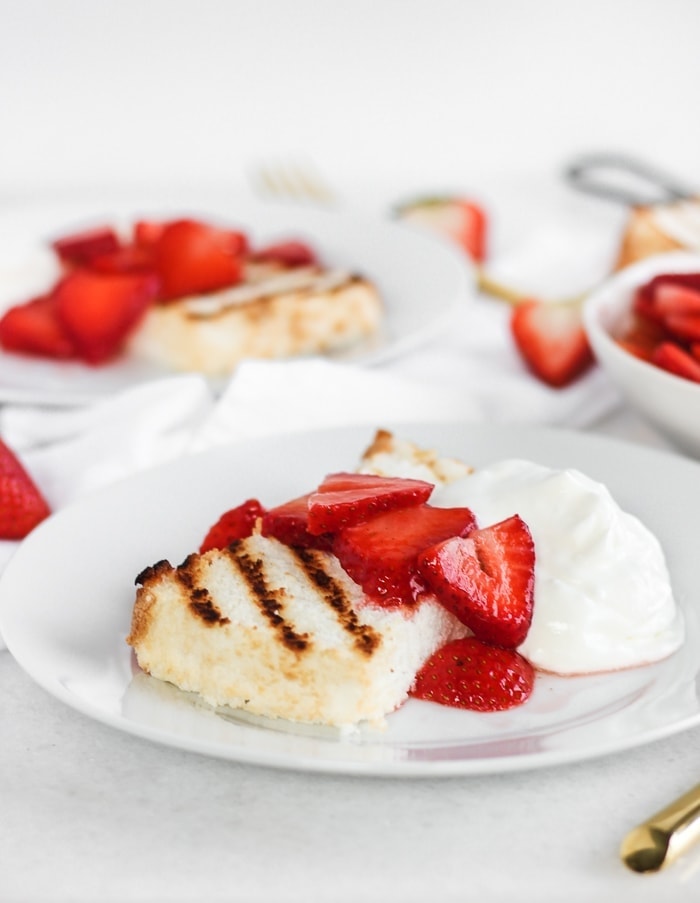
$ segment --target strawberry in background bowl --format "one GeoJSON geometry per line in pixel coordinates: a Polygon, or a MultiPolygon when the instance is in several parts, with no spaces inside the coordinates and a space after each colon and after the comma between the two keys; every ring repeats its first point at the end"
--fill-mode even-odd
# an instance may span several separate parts
{"type": "Polygon", "coordinates": [[[618,272],[589,295],[583,308],[583,321],[587,336],[597,360],[633,408],[683,451],[694,457],[700,457],[700,255],[675,252],[645,259],[618,272]]]}

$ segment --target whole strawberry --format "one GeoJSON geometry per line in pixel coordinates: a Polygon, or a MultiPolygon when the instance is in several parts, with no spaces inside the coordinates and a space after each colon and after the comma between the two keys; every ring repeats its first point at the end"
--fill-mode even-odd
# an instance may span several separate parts
{"type": "Polygon", "coordinates": [[[23,539],[27,534],[51,513],[48,505],[37,487],[16,456],[4,442],[0,439],[0,539],[13,540],[23,539]]]}
{"type": "Polygon", "coordinates": [[[489,645],[473,637],[468,637],[448,643],[431,656],[418,673],[411,692],[412,696],[447,706],[487,712],[504,710],[523,704],[530,696],[534,687],[535,673],[529,662],[516,651],[489,645]]]}

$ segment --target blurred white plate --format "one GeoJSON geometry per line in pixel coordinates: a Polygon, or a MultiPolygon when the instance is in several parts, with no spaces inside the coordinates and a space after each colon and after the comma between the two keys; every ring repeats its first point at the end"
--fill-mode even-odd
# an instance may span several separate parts
{"type": "Polygon", "coordinates": [[[296,728],[284,722],[243,721],[233,710],[218,713],[197,704],[188,695],[140,673],[125,642],[134,598],[134,578],[144,567],[166,557],[176,564],[197,546],[209,525],[227,508],[255,494],[267,505],[301,494],[329,471],[352,467],[373,434],[373,429],[353,427],[247,442],[179,460],[84,498],[43,523],[19,548],[0,579],[0,627],[9,648],[21,666],[52,695],[89,716],[128,733],[168,745],[226,759],[300,770],[406,777],[503,772],[580,760],[630,748],[699,724],[700,631],[696,538],[700,533],[700,466],[684,458],[607,439],[552,429],[444,424],[418,424],[398,427],[399,435],[478,465],[517,454],[553,467],[576,467],[608,485],[622,507],[637,515],[656,533],[665,549],[676,595],[686,618],[687,640],[680,652],[658,665],[593,677],[559,678],[539,674],[534,694],[525,706],[506,712],[485,714],[455,710],[412,699],[389,717],[385,733],[367,730],[342,738],[324,729],[296,728]],[[296,462],[294,468],[280,467],[280,460],[296,462]]]}
{"type": "MultiPolygon", "coordinates": [[[[38,206],[25,205],[0,215],[0,312],[48,288],[56,269],[47,245],[50,239],[86,226],[107,223],[128,225],[141,216],[154,218],[187,215],[229,223],[246,231],[257,245],[286,236],[308,240],[326,263],[365,274],[377,284],[385,303],[386,315],[383,333],[372,341],[337,355],[338,359],[365,364],[379,363],[405,353],[436,336],[455,307],[469,302],[475,291],[475,272],[463,254],[430,234],[378,218],[364,218],[300,205],[263,202],[222,195],[215,200],[209,195],[187,204],[158,196],[150,200],[142,193],[140,202],[118,198],[38,206]]],[[[170,371],[126,356],[110,364],[96,367],[0,352],[0,401],[66,405],[86,403],[135,384],[167,375],[170,371]]]]}

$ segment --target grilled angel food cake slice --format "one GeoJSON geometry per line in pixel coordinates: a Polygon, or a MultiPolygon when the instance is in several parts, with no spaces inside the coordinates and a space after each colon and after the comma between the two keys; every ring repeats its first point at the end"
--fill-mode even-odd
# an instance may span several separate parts
{"type": "Polygon", "coordinates": [[[178,371],[197,371],[213,376],[228,375],[244,358],[281,358],[338,351],[377,336],[382,324],[384,309],[378,289],[368,278],[339,269],[327,269],[317,265],[289,268],[271,265],[247,266],[245,281],[230,288],[204,296],[191,297],[151,307],[131,341],[128,351],[135,356],[178,371]]]}
{"type": "Polygon", "coordinates": [[[378,724],[405,701],[419,668],[440,646],[467,633],[463,625],[429,595],[413,607],[387,608],[369,603],[358,585],[345,572],[334,555],[324,551],[289,547],[276,540],[257,533],[223,548],[189,556],[179,568],[162,561],[141,573],[128,643],[134,648],[140,667],[153,676],[197,693],[212,706],[231,706],[258,715],[345,728],[365,721],[378,724]]]}

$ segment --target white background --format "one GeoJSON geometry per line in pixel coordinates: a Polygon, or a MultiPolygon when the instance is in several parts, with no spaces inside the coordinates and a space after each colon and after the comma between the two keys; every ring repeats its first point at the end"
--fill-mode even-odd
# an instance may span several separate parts
{"type": "Polygon", "coordinates": [[[235,184],[262,160],[299,156],[312,158],[329,181],[365,189],[375,185],[478,189],[479,177],[508,170],[555,172],[573,154],[583,150],[608,149],[631,151],[699,183],[700,120],[695,102],[700,79],[700,4],[691,0],[490,0],[325,0],[0,0],[0,201],[69,187],[143,182],[235,184]]]}

